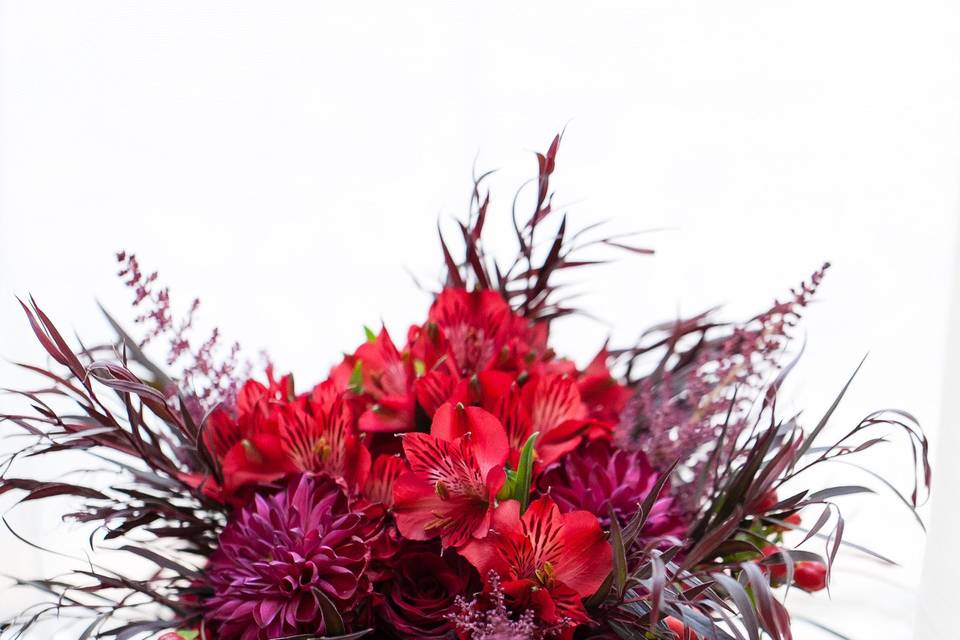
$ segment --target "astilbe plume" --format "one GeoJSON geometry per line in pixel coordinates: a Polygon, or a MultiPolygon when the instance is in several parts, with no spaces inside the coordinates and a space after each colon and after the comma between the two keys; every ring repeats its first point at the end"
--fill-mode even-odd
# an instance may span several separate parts
{"type": "Polygon", "coordinates": [[[622,417],[619,433],[621,444],[644,451],[656,468],[665,468],[676,460],[694,465],[698,455],[723,432],[725,442],[730,448],[749,423],[751,410],[767,390],[791,337],[790,332],[819,286],[829,265],[825,263],[784,302],[776,302],[771,308],[742,324],[728,328],[719,336],[713,336],[723,328],[710,321],[706,314],[663,327],[670,333],[663,341],[667,349],[655,372],[637,381],[636,390],[622,417]],[[685,339],[693,339],[696,343],[687,350],[681,349],[685,339]]]}
{"type": "Polygon", "coordinates": [[[137,351],[156,341],[163,340],[167,341],[166,366],[181,365],[176,381],[168,381],[168,393],[181,392],[198,404],[198,415],[220,403],[230,407],[234,403],[240,382],[249,376],[250,365],[240,361],[240,345],[236,341],[222,354],[220,330],[215,327],[206,338],[200,341],[194,336],[195,320],[201,301],[195,297],[182,320],[175,319],[172,306],[169,287],[159,285],[158,272],[144,273],[135,254],[120,251],[116,257],[121,266],[118,276],[122,278],[125,285],[134,292],[133,306],[140,310],[134,321],[144,327],[144,336],[136,343],[137,351]]]}
{"type": "Polygon", "coordinates": [[[206,603],[208,611],[206,619],[215,623],[219,640],[267,640],[300,633],[335,633],[342,624],[329,618],[331,611],[348,612],[369,588],[364,573],[369,555],[368,539],[374,527],[360,514],[350,511],[346,496],[333,481],[303,475],[289,483],[283,491],[270,496],[257,495],[248,506],[236,513],[221,534],[219,548],[211,558],[206,573],[214,594],[206,603]]]}
{"type": "Polygon", "coordinates": [[[555,625],[544,625],[538,622],[534,611],[529,609],[513,614],[507,606],[499,574],[495,571],[490,571],[487,578],[488,589],[484,595],[476,599],[469,600],[461,596],[456,599],[455,605],[457,610],[450,614],[449,618],[458,634],[470,640],[543,640],[557,636],[570,625],[565,621],[555,625]]]}

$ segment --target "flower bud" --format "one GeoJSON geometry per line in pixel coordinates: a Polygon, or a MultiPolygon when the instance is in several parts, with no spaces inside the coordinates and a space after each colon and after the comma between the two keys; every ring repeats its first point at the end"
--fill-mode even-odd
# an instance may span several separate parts
{"type": "Polygon", "coordinates": [[[827,584],[827,566],[820,562],[810,561],[803,561],[796,563],[793,584],[800,589],[810,592],[814,592],[819,591],[825,588],[827,584]]]}

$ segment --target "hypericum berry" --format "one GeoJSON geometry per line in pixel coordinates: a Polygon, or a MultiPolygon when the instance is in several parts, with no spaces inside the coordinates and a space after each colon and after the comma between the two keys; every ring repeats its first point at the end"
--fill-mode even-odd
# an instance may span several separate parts
{"type": "Polygon", "coordinates": [[[810,561],[802,561],[795,564],[793,584],[800,589],[810,592],[815,592],[824,589],[827,585],[827,566],[820,562],[810,561]]]}
{"type": "Polygon", "coordinates": [[[790,515],[783,520],[791,526],[779,525],[773,525],[773,530],[783,533],[793,530],[794,527],[799,527],[802,523],[802,518],[799,512],[797,512],[790,515]]]}
{"type": "Polygon", "coordinates": [[[775,490],[770,490],[762,496],[754,501],[753,505],[751,505],[751,512],[758,514],[764,514],[772,509],[780,501],[775,490]]]}
{"type": "MultiPolygon", "coordinates": [[[[785,563],[778,563],[774,564],[761,564],[760,566],[763,571],[768,572],[773,581],[778,581],[786,578],[787,570],[785,563]]],[[[780,548],[774,545],[767,545],[762,551],[764,559],[780,552],[780,548]]]]}

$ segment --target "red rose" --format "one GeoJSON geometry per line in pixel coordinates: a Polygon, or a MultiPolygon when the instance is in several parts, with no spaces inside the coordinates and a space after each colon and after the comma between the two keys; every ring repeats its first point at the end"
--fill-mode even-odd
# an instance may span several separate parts
{"type": "Polygon", "coordinates": [[[391,577],[377,588],[384,600],[377,606],[377,615],[384,621],[384,626],[392,629],[399,638],[429,640],[449,637],[453,627],[447,615],[454,611],[455,598],[459,595],[469,596],[481,589],[479,574],[461,557],[449,550],[440,555],[439,550],[431,545],[414,545],[400,550],[393,563],[391,577]]]}

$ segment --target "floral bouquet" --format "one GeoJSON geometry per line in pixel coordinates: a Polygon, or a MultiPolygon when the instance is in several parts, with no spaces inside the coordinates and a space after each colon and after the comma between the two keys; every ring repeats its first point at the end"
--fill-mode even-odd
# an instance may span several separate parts
{"type": "Polygon", "coordinates": [[[621,638],[742,640],[791,639],[791,617],[784,603],[791,587],[813,593],[828,587],[833,559],[846,546],[885,562],[884,557],[843,540],[844,522],[831,498],[870,491],[866,486],[807,487],[811,467],[858,454],[900,432],[911,451],[915,482],[909,493],[890,487],[914,513],[930,482],[926,440],[913,418],[899,410],[870,414],[835,443],[818,442],[844,392],[810,429],[777,410],[778,392],[793,363],[789,334],[823,278],[826,265],[785,299],[743,323],[720,322],[712,312],[653,326],[628,348],[603,347],[582,369],[549,347],[552,321],[579,311],[560,295],[559,276],[599,261],[585,257],[587,247],[647,253],[624,236],[596,236],[596,227],[572,233],[550,202],[559,136],[539,160],[530,215],[512,215],[518,253],[506,261],[484,250],[489,198],[479,177],[456,244],[441,236],[444,277],[422,324],[411,326],[404,337],[366,329],[366,339],[314,387],[297,388],[291,375],[252,378],[236,347],[221,349],[219,333],[198,342],[192,330],[196,301],[182,320],[175,320],[168,291],[129,254],[118,255],[124,282],[134,291],[141,337],[133,338],[108,314],[118,338],[114,344],[73,347],[32,299],[22,307],[49,360],[44,366],[22,365],[45,381],[41,388],[19,391],[25,410],[2,416],[32,440],[0,464],[0,493],[19,492],[23,501],[72,495],[79,507],[64,518],[94,525],[90,544],[140,556],[124,573],[87,561],[66,577],[21,581],[50,597],[0,626],[0,632],[22,637],[43,618],[82,619],[77,638],[255,640],[342,638],[469,639],[621,638]],[[83,484],[14,474],[38,456],[45,461],[62,452],[84,452],[91,471],[114,473],[112,481],[83,484]],[[146,354],[159,342],[170,343],[165,368],[146,354]]]}

